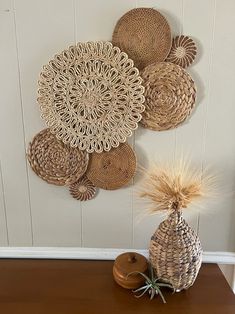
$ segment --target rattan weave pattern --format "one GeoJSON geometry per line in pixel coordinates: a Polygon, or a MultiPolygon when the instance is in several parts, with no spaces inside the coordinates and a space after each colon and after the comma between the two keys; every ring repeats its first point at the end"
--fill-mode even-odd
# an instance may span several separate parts
{"type": "Polygon", "coordinates": [[[137,8],[129,11],[120,18],[115,27],[112,40],[113,44],[119,47],[128,54],[130,58],[134,60],[136,66],[140,69],[156,61],[157,62],[164,61],[169,53],[171,46],[171,31],[168,22],[162,14],[153,8],[137,8]]]}
{"type": "Polygon", "coordinates": [[[159,63],[154,63],[146,67],[142,72],[143,84],[145,87],[145,107],[146,107],[141,123],[144,127],[154,130],[160,131],[175,128],[184,121],[191,113],[195,105],[196,95],[196,89],[194,81],[186,71],[181,67],[175,64],[167,62],[161,62],[159,63]]]}
{"type": "Polygon", "coordinates": [[[57,185],[69,185],[77,181],[85,172],[87,168],[89,159],[89,154],[85,151],[81,151],[77,148],[72,148],[60,141],[51,133],[49,129],[44,129],[35,136],[32,141],[29,145],[27,156],[32,169],[41,178],[49,183],[57,185]]]}
{"type": "Polygon", "coordinates": [[[98,154],[99,153],[94,153],[91,155],[89,165],[86,174],[88,178],[92,181],[94,185],[103,189],[110,190],[117,189],[127,184],[131,180],[135,173],[136,169],[136,157],[134,152],[130,146],[126,142],[117,148],[113,148],[111,151],[98,154]]]}
{"type": "Polygon", "coordinates": [[[85,175],[76,182],[70,185],[69,189],[72,196],[74,198],[81,201],[86,201],[91,199],[95,196],[96,192],[96,188],[92,182],[85,176],[85,175]]]}
{"type": "Polygon", "coordinates": [[[138,123],[141,119],[141,114],[144,110],[144,90],[138,69],[133,66],[133,61],[129,59],[126,53],[120,51],[119,47],[115,47],[109,42],[88,42],[86,43],[79,43],[57,55],[50,61],[48,65],[44,66],[39,79],[38,101],[39,103],[42,117],[53,134],[56,134],[57,138],[68,144],[72,147],[77,147],[90,153],[95,152],[109,151],[113,147],[118,147],[119,143],[125,142],[127,138],[132,135],[132,131],[138,127],[138,123]]]}

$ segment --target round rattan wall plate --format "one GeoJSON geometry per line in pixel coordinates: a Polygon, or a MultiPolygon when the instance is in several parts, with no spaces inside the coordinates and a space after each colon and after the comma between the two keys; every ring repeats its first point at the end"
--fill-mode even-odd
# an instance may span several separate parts
{"type": "Polygon", "coordinates": [[[56,134],[57,138],[68,144],[72,147],[77,147],[81,150],[87,150],[88,153],[95,152],[109,151],[113,147],[118,147],[119,143],[125,142],[127,138],[132,135],[132,131],[136,129],[141,118],[141,114],[145,109],[143,103],[144,101],[142,81],[137,68],[133,67],[133,61],[129,59],[126,53],[120,51],[119,47],[113,47],[110,42],[89,42],[85,43],[79,43],[75,46],[71,46],[60,54],[55,56],[43,69],[40,75],[39,82],[38,101],[40,105],[41,115],[53,134],[56,134]]]}
{"type": "Polygon", "coordinates": [[[181,67],[175,64],[167,62],[162,62],[158,63],[155,63],[146,67],[142,72],[143,83],[145,87],[145,96],[146,100],[145,103],[146,109],[141,120],[141,124],[145,127],[154,130],[160,131],[175,128],[187,118],[191,113],[195,105],[196,93],[196,88],[194,82],[188,73],[181,67]]]}
{"type": "Polygon", "coordinates": [[[112,40],[113,44],[119,47],[128,54],[130,58],[134,60],[136,66],[140,69],[156,61],[164,61],[169,53],[171,46],[171,33],[169,24],[163,15],[155,9],[149,8],[138,8],[130,11],[123,15],[117,23],[115,27],[112,40]]]}
{"type": "Polygon", "coordinates": [[[51,133],[49,129],[44,129],[35,136],[32,141],[29,145],[28,152],[27,156],[30,164],[34,172],[41,178],[49,183],[57,185],[69,185],[77,181],[85,172],[88,166],[89,156],[87,152],[81,151],[77,148],[72,148],[60,141],[51,133]]]}
{"type": "Polygon", "coordinates": [[[113,148],[110,152],[104,152],[100,154],[94,153],[91,155],[89,165],[87,170],[86,175],[93,183],[94,185],[103,189],[110,190],[117,189],[127,184],[131,180],[135,173],[136,169],[136,157],[134,152],[130,146],[126,142],[117,148],[113,148]]]}
{"type": "Polygon", "coordinates": [[[78,181],[69,186],[70,193],[72,196],[74,198],[81,201],[86,201],[91,199],[95,196],[96,192],[96,188],[92,182],[85,176],[84,176],[78,180],[78,181]]]}
{"type": "Polygon", "coordinates": [[[195,43],[191,38],[187,36],[181,35],[182,36],[177,36],[173,38],[171,50],[166,60],[166,61],[174,63],[184,68],[186,68],[190,66],[193,62],[196,56],[197,52],[197,48],[195,43]]]}

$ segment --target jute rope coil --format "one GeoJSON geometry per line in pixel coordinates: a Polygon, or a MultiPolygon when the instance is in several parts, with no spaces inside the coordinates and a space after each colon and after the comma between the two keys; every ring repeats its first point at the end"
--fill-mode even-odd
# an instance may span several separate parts
{"type": "Polygon", "coordinates": [[[32,141],[29,145],[27,157],[30,164],[34,172],[41,178],[49,183],[57,185],[69,185],[75,182],[84,174],[86,170],[88,165],[89,157],[87,152],[81,151],[77,148],[72,148],[60,141],[51,133],[49,129],[44,129],[35,136],[32,141]]]}
{"type": "Polygon", "coordinates": [[[175,128],[184,121],[191,113],[195,105],[196,95],[196,88],[194,82],[188,73],[181,67],[172,63],[166,62],[161,62],[159,63],[154,63],[146,67],[142,72],[143,84],[145,87],[145,107],[146,107],[141,123],[144,127],[154,130],[160,131],[175,128]]]}
{"type": "Polygon", "coordinates": [[[98,154],[99,153],[93,153],[91,156],[88,168],[86,174],[88,178],[93,182],[95,186],[108,190],[112,190],[117,189],[127,184],[131,180],[135,173],[136,169],[136,157],[134,152],[130,146],[126,142],[117,148],[111,150],[111,151],[98,154]]]}
{"type": "Polygon", "coordinates": [[[169,24],[163,15],[155,9],[149,8],[138,8],[129,11],[120,18],[115,27],[112,40],[113,44],[119,47],[128,54],[130,58],[134,60],[135,65],[140,69],[154,62],[164,61],[169,53],[171,46],[171,33],[169,24]]]}
{"type": "Polygon", "coordinates": [[[133,61],[129,59],[126,53],[120,51],[119,47],[113,47],[110,42],[88,42],[86,43],[79,43],[57,55],[50,61],[48,65],[44,66],[39,79],[38,101],[40,105],[41,115],[53,134],[56,134],[57,138],[72,147],[77,147],[81,150],[86,150],[90,153],[95,152],[109,151],[113,147],[118,147],[119,143],[125,142],[127,138],[132,135],[132,131],[136,129],[141,118],[141,114],[144,110],[144,90],[138,69],[133,66],[133,61]]]}
{"type": "Polygon", "coordinates": [[[91,199],[95,196],[96,192],[96,188],[92,182],[85,176],[84,176],[81,178],[76,182],[70,185],[69,189],[70,191],[70,193],[73,197],[74,198],[81,201],[86,201],[91,199]]]}
{"type": "Polygon", "coordinates": [[[186,68],[190,66],[193,62],[196,56],[197,52],[197,48],[195,43],[191,38],[187,36],[181,35],[182,36],[177,36],[173,38],[171,50],[165,61],[174,63],[184,68],[186,68]]]}
{"type": "Polygon", "coordinates": [[[175,211],[166,220],[161,223],[151,239],[149,251],[150,255],[150,261],[158,277],[167,282],[170,282],[176,290],[180,290],[189,288],[194,283],[202,263],[202,250],[199,238],[197,236],[182,217],[181,212],[175,211]]]}

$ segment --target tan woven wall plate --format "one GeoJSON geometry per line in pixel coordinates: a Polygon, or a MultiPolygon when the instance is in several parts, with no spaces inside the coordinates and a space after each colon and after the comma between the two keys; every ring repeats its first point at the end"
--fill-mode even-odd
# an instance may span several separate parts
{"type": "Polygon", "coordinates": [[[90,156],[90,160],[86,175],[93,183],[94,185],[103,189],[110,190],[117,189],[127,184],[131,180],[135,173],[136,169],[136,157],[134,152],[130,146],[126,143],[122,144],[117,148],[114,148],[108,152],[99,153],[94,153],[90,156]]]}
{"type": "Polygon", "coordinates": [[[120,18],[115,27],[113,34],[112,41],[114,45],[120,47],[120,49],[128,54],[130,58],[134,60],[136,66],[140,69],[156,61],[164,61],[169,53],[171,46],[171,31],[168,22],[162,14],[153,8],[137,8],[129,11],[120,18]]]}
{"type": "Polygon", "coordinates": [[[172,41],[172,45],[171,50],[165,61],[174,63],[184,68],[188,67],[192,64],[195,59],[197,52],[197,48],[195,42],[188,36],[180,35],[182,36],[176,36],[172,41]]]}
{"type": "Polygon", "coordinates": [[[138,127],[138,123],[141,119],[141,114],[145,108],[143,104],[144,101],[142,81],[138,69],[133,66],[133,61],[129,59],[126,53],[120,51],[119,47],[113,47],[110,42],[88,42],[86,43],[79,43],[57,55],[45,66],[40,74],[39,82],[38,99],[42,117],[53,134],[56,134],[57,138],[68,144],[72,147],[77,147],[81,150],[85,150],[90,153],[95,152],[109,151],[112,147],[116,147],[121,143],[125,142],[127,138],[132,135],[132,131],[138,127]]]}
{"type": "Polygon", "coordinates": [[[160,131],[175,128],[184,121],[191,113],[195,105],[196,95],[196,89],[194,81],[186,71],[181,67],[175,64],[167,62],[162,62],[158,63],[154,63],[146,67],[142,72],[143,84],[145,87],[145,99],[146,97],[145,105],[146,109],[144,113],[141,122],[142,126],[154,130],[160,131]]]}
{"type": "Polygon", "coordinates": [[[51,133],[49,129],[44,129],[35,136],[32,141],[29,145],[27,156],[32,169],[37,175],[47,182],[52,184],[59,185],[69,185],[77,181],[85,172],[87,168],[89,159],[89,155],[86,151],[82,151],[77,148],[72,148],[60,141],[51,133]]]}
{"type": "Polygon", "coordinates": [[[85,176],[85,175],[76,182],[70,185],[69,189],[72,196],[74,198],[81,201],[86,201],[91,199],[95,196],[96,192],[96,188],[92,182],[85,176]]]}

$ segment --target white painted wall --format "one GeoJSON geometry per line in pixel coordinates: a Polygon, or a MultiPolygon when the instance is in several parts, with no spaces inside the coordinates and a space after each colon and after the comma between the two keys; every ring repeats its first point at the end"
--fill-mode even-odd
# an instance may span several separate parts
{"type": "Polygon", "coordinates": [[[171,158],[181,151],[188,153],[204,167],[208,162],[221,173],[220,189],[221,193],[217,201],[206,215],[186,214],[186,218],[199,233],[205,251],[235,251],[235,231],[233,227],[235,219],[235,207],[234,194],[226,191],[234,191],[235,173],[235,86],[235,50],[234,23],[235,0],[137,0],[39,0],[0,0],[0,61],[1,65],[0,122],[0,246],[60,246],[130,248],[147,248],[150,236],[157,227],[162,217],[148,217],[139,222],[138,216],[145,206],[134,194],[139,181],[138,175],[128,187],[115,191],[100,191],[95,199],[82,204],[71,198],[66,188],[49,185],[37,177],[28,166],[25,157],[25,151],[28,143],[37,132],[45,127],[40,118],[36,100],[37,78],[43,64],[47,63],[57,52],[78,41],[97,40],[110,40],[114,26],[119,17],[131,8],[144,6],[157,8],[166,16],[170,23],[174,34],[184,33],[193,37],[197,41],[199,51],[196,63],[189,71],[197,83],[198,89],[198,102],[197,107],[190,120],[177,129],[158,133],[140,127],[130,141],[136,152],[140,163],[147,165],[152,158],[171,158]]]}

